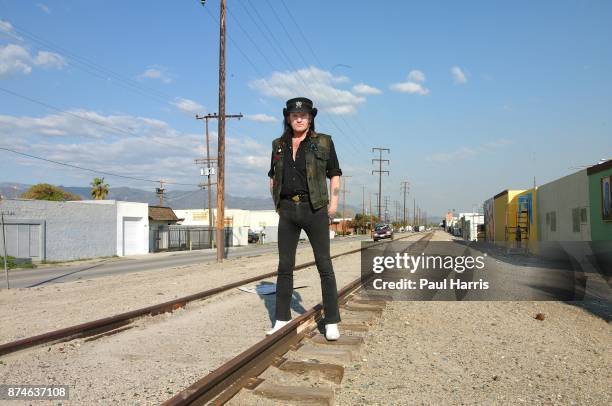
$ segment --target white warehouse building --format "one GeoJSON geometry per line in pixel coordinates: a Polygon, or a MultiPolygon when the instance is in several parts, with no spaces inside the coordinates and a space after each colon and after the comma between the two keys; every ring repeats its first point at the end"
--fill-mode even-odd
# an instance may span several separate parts
{"type": "MultiPolygon", "coordinates": [[[[224,212],[226,228],[231,226],[234,246],[239,245],[247,245],[248,231],[249,229],[255,232],[265,232],[265,242],[273,242],[277,241],[277,233],[279,217],[275,210],[255,210],[233,209],[225,209],[224,212]]],[[[182,220],[180,224],[191,226],[208,226],[209,222],[209,214],[208,209],[188,209],[184,210],[174,210],[177,216],[182,220]]],[[[216,218],[216,209],[212,209],[213,219],[213,228],[215,225],[214,221],[216,218]]]]}
{"type": "MultiPolygon", "coordinates": [[[[149,253],[148,204],[110,200],[70,201],[65,202],[19,199],[0,200],[0,208],[4,213],[7,250],[8,255],[34,261],[60,261],[110,256],[121,256],[149,253]]],[[[0,256],[4,254],[0,246],[0,256]]]]}

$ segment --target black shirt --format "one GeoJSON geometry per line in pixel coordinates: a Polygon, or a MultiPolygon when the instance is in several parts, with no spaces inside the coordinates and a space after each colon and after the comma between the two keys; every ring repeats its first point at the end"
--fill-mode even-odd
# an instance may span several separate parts
{"type": "MultiPolygon", "coordinates": [[[[294,162],[293,157],[293,152],[291,139],[288,140],[287,147],[283,159],[283,183],[281,189],[281,195],[289,195],[304,194],[308,193],[305,154],[310,135],[307,135],[300,144],[296,153],[296,158],[294,162]]],[[[329,160],[327,161],[326,176],[329,178],[342,175],[333,141],[330,140],[330,149],[329,160]]],[[[274,162],[273,158],[276,151],[272,151],[271,167],[268,173],[269,178],[274,176],[274,162]]]]}

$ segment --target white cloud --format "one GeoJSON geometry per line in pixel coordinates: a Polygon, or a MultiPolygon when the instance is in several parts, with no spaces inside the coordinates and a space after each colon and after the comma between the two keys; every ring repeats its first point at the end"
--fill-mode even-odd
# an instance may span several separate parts
{"type": "Polygon", "coordinates": [[[336,84],[349,83],[350,81],[350,79],[348,77],[344,76],[334,76],[331,78],[331,82],[336,84]]]}
{"type": "Polygon", "coordinates": [[[390,85],[390,89],[398,92],[405,93],[423,95],[427,95],[430,91],[422,84],[426,79],[424,73],[418,70],[411,70],[408,75],[406,82],[402,82],[396,83],[390,85]]]}
{"type": "Polygon", "coordinates": [[[429,89],[425,88],[420,84],[412,82],[405,82],[401,83],[395,83],[390,86],[391,90],[393,90],[404,93],[417,94],[422,95],[426,95],[429,93],[429,89]]]}
{"type": "Polygon", "coordinates": [[[10,22],[4,20],[0,20],[0,33],[5,34],[9,37],[16,39],[23,42],[23,38],[16,34],[12,25],[10,22]]]}
{"type": "Polygon", "coordinates": [[[409,72],[408,76],[408,80],[421,83],[425,81],[425,76],[423,72],[418,70],[413,70],[409,72]]]}
{"type": "Polygon", "coordinates": [[[456,84],[463,84],[467,83],[467,77],[466,75],[459,66],[453,66],[451,69],[451,73],[453,77],[456,84]]]}
{"type": "Polygon", "coordinates": [[[22,47],[14,44],[10,44],[4,47],[0,47],[0,79],[15,74],[30,74],[32,70],[30,54],[22,47]]]}
{"type": "Polygon", "coordinates": [[[51,12],[50,8],[46,5],[42,3],[36,3],[37,7],[47,14],[51,14],[51,12]]]}
{"type": "Polygon", "coordinates": [[[48,68],[60,68],[65,67],[67,63],[61,55],[51,52],[43,51],[39,51],[34,61],[36,65],[48,68]]]}
{"type": "MultiPolygon", "coordinates": [[[[12,145],[17,149],[34,155],[89,168],[143,178],[173,180],[183,183],[196,184],[201,181],[199,171],[193,162],[194,158],[199,158],[206,154],[201,134],[179,132],[165,122],[156,119],[118,114],[112,116],[77,108],[69,113],[92,120],[87,122],[69,114],[56,114],[39,117],[0,115],[0,145],[12,145]],[[122,129],[123,133],[95,123],[122,129]]],[[[239,196],[249,195],[267,197],[266,175],[270,161],[269,142],[261,143],[253,138],[235,135],[230,126],[226,140],[226,185],[228,193],[239,196]]],[[[13,159],[21,165],[30,165],[51,174],[67,177],[82,177],[83,181],[90,179],[93,174],[64,168],[59,166],[3,154],[1,159],[13,159]]],[[[108,181],[114,186],[128,181],[110,177],[108,181]]],[[[215,131],[211,131],[212,139],[216,139],[215,131]]],[[[212,151],[216,151],[216,144],[212,142],[212,151]]]]}
{"type": "Polygon", "coordinates": [[[34,57],[22,46],[14,44],[9,44],[3,47],[0,46],[0,78],[3,78],[18,74],[29,75],[32,71],[32,66],[38,66],[44,68],[61,68],[67,64],[61,55],[54,53],[45,51],[41,51],[34,57]]]}
{"type": "Polygon", "coordinates": [[[346,82],[348,78],[341,76],[334,76],[328,72],[312,66],[296,71],[273,72],[269,77],[252,81],[249,86],[266,96],[280,99],[284,101],[297,96],[304,96],[313,100],[316,107],[322,111],[332,114],[351,114],[355,112],[358,105],[366,101],[365,97],[354,94],[350,91],[337,88],[334,84],[346,82]]]}
{"type": "Polygon", "coordinates": [[[382,91],[374,87],[362,83],[358,83],[360,84],[354,85],[352,89],[354,93],[366,95],[375,95],[380,94],[383,92],[382,91]]]}
{"type": "Polygon", "coordinates": [[[260,173],[265,173],[269,169],[270,161],[270,147],[261,144],[251,138],[245,137],[240,138],[234,137],[228,137],[226,140],[226,149],[228,152],[228,157],[227,161],[228,165],[232,166],[238,169],[243,165],[246,165],[248,169],[244,172],[250,172],[254,169],[266,169],[260,173]]]}
{"type": "Polygon", "coordinates": [[[23,137],[36,136],[46,138],[75,138],[102,139],[110,136],[122,138],[141,135],[150,137],[160,134],[167,136],[177,135],[170,131],[167,124],[159,120],[122,115],[103,115],[96,112],[80,109],[74,109],[63,113],[47,115],[41,118],[35,117],[17,117],[5,115],[0,115],[0,133],[11,134],[16,137],[23,137]]]}
{"type": "Polygon", "coordinates": [[[160,67],[150,67],[138,76],[138,79],[142,80],[147,79],[154,79],[159,80],[164,83],[167,84],[171,83],[173,80],[167,72],[167,69],[160,67]]]}
{"type": "Polygon", "coordinates": [[[336,106],[328,108],[326,111],[330,113],[330,114],[341,115],[351,114],[355,112],[354,106],[346,105],[339,105],[341,106],[336,106]]]}
{"type": "Polygon", "coordinates": [[[183,98],[177,98],[172,104],[180,110],[186,113],[191,114],[196,114],[200,113],[200,114],[205,112],[205,107],[195,101],[189,99],[183,98]]]}
{"type": "Polygon", "coordinates": [[[245,117],[246,119],[258,122],[269,123],[278,122],[279,120],[275,117],[264,114],[255,114],[251,115],[246,115],[245,117]]]}

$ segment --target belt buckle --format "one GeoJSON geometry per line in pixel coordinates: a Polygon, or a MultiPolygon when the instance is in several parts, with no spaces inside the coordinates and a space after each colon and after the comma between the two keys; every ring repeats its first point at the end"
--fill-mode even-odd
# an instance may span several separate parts
{"type": "Polygon", "coordinates": [[[291,197],[291,200],[295,202],[299,202],[300,200],[300,195],[295,195],[291,197]]]}

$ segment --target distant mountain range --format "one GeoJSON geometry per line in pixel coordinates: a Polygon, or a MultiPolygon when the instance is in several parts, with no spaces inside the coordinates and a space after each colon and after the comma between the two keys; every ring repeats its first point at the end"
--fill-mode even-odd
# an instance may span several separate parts
{"type": "MultiPolygon", "coordinates": [[[[172,191],[165,194],[164,199],[164,205],[176,209],[198,209],[207,207],[208,196],[206,190],[197,190],[193,191],[172,191]]],[[[114,200],[147,203],[151,205],[159,205],[159,197],[153,192],[127,187],[118,187],[109,189],[108,200],[114,200]]],[[[249,197],[240,197],[225,194],[225,204],[227,208],[251,210],[271,210],[274,206],[271,197],[267,198],[249,197]]],[[[6,182],[0,184],[0,194],[5,198],[17,198],[33,185],[6,182]]],[[[68,187],[59,185],[59,187],[64,190],[80,196],[85,200],[91,199],[90,193],[91,187],[68,187]]],[[[355,211],[353,207],[347,205],[346,210],[346,216],[352,216],[355,211]]],[[[212,206],[216,207],[216,195],[213,190],[212,197],[212,206]]]]}
{"type": "MultiPolygon", "coordinates": [[[[174,209],[190,209],[205,208],[207,205],[208,195],[206,190],[183,191],[178,190],[167,192],[164,197],[164,205],[172,207],[174,209]]],[[[108,200],[114,200],[147,203],[151,205],[160,205],[159,197],[153,192],[127,187],[118,187],[109,189],[108,200]]],[[[244,197],[239,197],[226,194],[225,199],[227,209],[228,208],[259,210],[273,209],[273,203],[271,198],[244,197]]],[[[16,183],[0,183],[0,194],[5,198],[17,198],[28,189],[31,185],[16,183]]],[[[70,187],[59,185],[61,189],[78,195],[85,200],[90,200],[91,187],[70,187]]],[[[216,195],[213,190],[212,199],[212,206],[216,207],[216,195]]]]}

